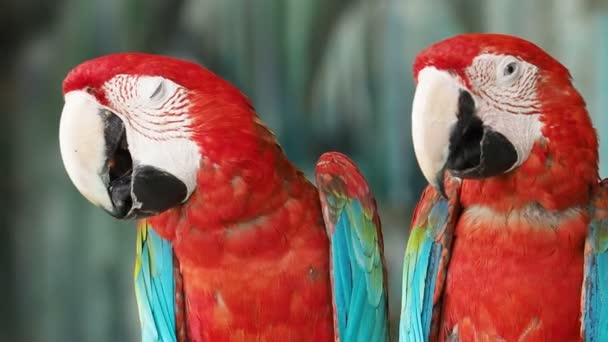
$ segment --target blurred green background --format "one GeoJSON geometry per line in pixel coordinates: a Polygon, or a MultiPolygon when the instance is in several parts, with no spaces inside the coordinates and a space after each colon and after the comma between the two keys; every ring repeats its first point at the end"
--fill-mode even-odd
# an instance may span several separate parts
{"type": "Polygon", "coordinates": [[[536,42],[564,63],[570,70],[600,133],[603,176],[608,176],[608,70],[608,3],[601,0],[480,1],[398,0],[114,0],[85,1],[3,0],[0,6],[0,92],[4,122],[0,136],[3,172],[0,217],[0,294],[0,341],[139,341],[139,330],[132,287],[135,222],[117,222],[85,201],[70,183],[61,163],[58,146],[58,121],[62,106],[61,83],[68,70],[88,58],[119,51],[143,51],[171,55],[197,61],[233,83],[252,99],[259,113],[278,136],[290,158],[310,175],[317,158],[325,150],[338,150],[349,154],[361,165],[377,196],[383,221],[390,276],[392,322],[399,320],[401,263],[411,211],[424,184],[415,162],[410,135],[410,105],[414,89],[410,69],[414,54],[432,42],[460,32],[489,31],[515,34],[536,42]]]}

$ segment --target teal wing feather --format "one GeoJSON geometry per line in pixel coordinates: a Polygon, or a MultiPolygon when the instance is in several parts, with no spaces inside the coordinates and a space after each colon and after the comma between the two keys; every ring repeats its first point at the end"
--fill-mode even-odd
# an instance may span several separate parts
{"type": "Polygon", "coordinates": [[[608,341],[608,180],[604,180],[600,185],[599,190],[594,196],[591,208],[591,220],[585,248],[585,262],[582,305],[582,335],[586,342],[599,342],[608,341]]]}
{"type": "Polygon", "coordinates": [[[176,341],[175,298],[175,285],[173,263],[173,254],[171,243],[158,235],[146,221],[142,220],[138,225],[137,248],[134,276],[136,295],[139,313],[143,342],[150,342],[154,341],[171,342],[176,341]]]}
{"type": "Polygon", "coordinates": [[[380,220],[378,216],[374,199],[365,180],[352,161],[342,154],[333,152],[322,155],[317,165],[316,176],[325,222],[330,242],[330,258],[334,305],[334,323],[338,340],[343,342],[358,341],[389,341],[387,291],[380,220]]]}
{"type": "Polygon", "coordinates": [[[438,329],[438,319],[444,282],[451,250],[453,231],[457,221],[460,209],[458,197],[459,183],[453,179],[451,185],[447,187],[449,200],[443,197],[429,185],[425,191],[414,213],[410,234],[405,252],[402,291],[402,305],[399,331],[400,341],[405,342],[416,342],[436,340],[438,329]]]}

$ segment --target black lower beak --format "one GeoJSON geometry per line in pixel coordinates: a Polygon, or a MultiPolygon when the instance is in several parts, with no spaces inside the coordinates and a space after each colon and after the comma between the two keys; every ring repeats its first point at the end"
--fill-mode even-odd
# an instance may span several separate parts
{"type": "Polygon", "coordinates": [[[135,167],[133,173],[119,179],[112,183],[109,188],[110,197],[114,206],[114,212],[110,213],[114,217],[122,219],[136,218],[140,218],[152,216],[179,205],[186,198],[187,192],[187,186],[177,178],[170,174],[162,170],[149,166],[144,165],[135,167]]]}
{"type": "Polygon", "coordinates": [[[109,213],[116,218],[123,219],[148,217],[157,214],[180,204],[187,196],[187,186],[176,177],[167,172],[148,165],[138,165],[134,167],[131,155],[129,151],[124,124],[117,116],[111,113],[104,113],[108,116],[105,122],[105,135],[107,160],[106,164],[108,177],[107,188],[114,209],[109,213]]]}
{"type": "MultiPolygon", "coordinates": [[[[491,177],[499,175],[511,169],[518,159],[517,151],[511,142],[502,134],[485,125],[480,118],[475,115],[475,103],[469,92],[461,90],[459,98],[459,109],[457,114],[458,120],[450,135],[449,152],[445,168],[454,176],[461,178],[471,178],[478,179],[491,177]]],[[[443,169],[440,178],[443,184],[443,169]]]]}

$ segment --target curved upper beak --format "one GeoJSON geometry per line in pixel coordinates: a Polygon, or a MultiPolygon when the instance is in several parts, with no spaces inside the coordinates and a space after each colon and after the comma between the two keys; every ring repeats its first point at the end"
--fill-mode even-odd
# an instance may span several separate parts
{"type": "Polygon", "coordinates": [[[68,175],[80,193],[92,203],[118,218],[134,218],[154,215],[181,203],[187,196],[186,185],[170,173],[150,165],[144,165],[133,160],[128,145],[125,125],[119,117],[99,104],[93,96],[83,91],[71,91],[65,95],[65,103],[61,116],[59,134],[60,149],[63,162],[68,175]]]}
{"type": "Polygon", "coordinates": [[[99,105],[94,97],[84,91],[72,91],[65,95],[65,104],[61,115],[59,133],[60,150],[64,166],[71,180],[82,195],[95,205],[101,207],[110,213],[115,209],[107,190],[109,174],[107,170],[106,157],[107,155],[105,137],[106,124],[103,117],[103,109],[99,105]]]}
{"type": "Polygon", "coordinates": [[[443,184],[446,169],[452,176],[462,178],[487,178],[507,172],[518,162],[518,154],[513,144],[502,134],[484,123],[478,114],[475,99],[471,93],[456,76],[433,67],[426,67],[418,72],[418,82],[412,106],[412,131],[415,154],[422,171],[427,181],[445,195],[443,184]]]}

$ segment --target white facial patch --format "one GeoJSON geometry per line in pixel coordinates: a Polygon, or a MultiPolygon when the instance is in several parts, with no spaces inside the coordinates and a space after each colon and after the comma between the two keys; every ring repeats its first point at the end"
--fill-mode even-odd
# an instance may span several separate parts
{"type": "Polygon", "coordinates": [[[191,121],[188,115],[189,105],[186,89],[172,81],[158,76],[145,76],[117,75],[105,83],[103,87],[111,110],[124,121],[128,145],[134,167],[138,165],[148,165],[168,172],[184,183],[188,190],[188,197],[196,187],[196,178],[201,158],[201,153],[197,144],[192,140],[191,121]]]}
{"type": "Polygon", "coordinates": [[[481,118],[484,124],[505,136],[515,147],[518,157],[517,161],[507,172],[519,166],[527,160],[536,141],[543,139],[542,130],[543,125],[540,120],[541,112],[541,105],[538,101],[536,91],[536,85],[538,78],[538,68],[533,65],[515,57],[506,55],[482,54],[474,59],[470,67],[466,69],[466,74],[475,93],[474,98],[476,105],[476,115],[481,118]]]}
{"type": "Polygon", "coordinates": [[[492,127],[496,131],[505,136],[513,145],[517,153],[518,159],[510,169],[504,172],[508,172],[521,165],[529,156],[536,141],[542,138],[542,129],[543,125],[540,119],[540,114],[534,114],[522,115],[499,112],[495,109],[486,105],[483,101],[479,101],[478,114],[486,126],[492,127]]]}
{"type": "Polygon", "coordinates": [[[412,127],[413,145],[418,162],[425,177],[429,183],[435,185],[437,173],[441,170],[447,161],[449,150],[449,139],[451,129],[457,121],[458,102],[461,86],[454,77],[447,72],[438,70],[434,67],[426,67],[418,72],[418,83],[415,93],[412,106],[412,127]]]}
{"type": "Polygon", "coordinates": [[[80,193],[92,203],[111,212],[113,206],[106,188],[108,175],[104,171],[106,159],[104,132],[105,125],[100,113],[101,109],[93,96],[83,91],[71,91],[65,95],[65,102],[60,120],[59,137],[61,156],[68,175],[80,193]]]}

